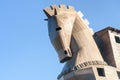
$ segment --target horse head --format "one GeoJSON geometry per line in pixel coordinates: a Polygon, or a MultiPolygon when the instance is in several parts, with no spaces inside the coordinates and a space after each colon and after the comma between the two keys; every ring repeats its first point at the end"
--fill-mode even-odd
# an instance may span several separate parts
{"type": "Polygon", "coordinates": [[[105,61],[103,59],[97,46],[93,37],[93,33],[91,29],[88,27],[89,23],[86,18],[85,20],[83,17],[83,14],[80,12],[76,12],[72,6],[69,6],[67,7],[63,5],[58,6],[54,5],[52,5],[51,8],[48,8],[44,9],[45,14],[47,15],[48,19],[46,19],[48,22],[48,31],[51,42],[56,50],[57,52],[61,63],[66,62],[66,63],[60,75],[60,76],[68,73],[69,72],[80,69],[87,67],[85,66],[94,65],[107,65],[105,61]]]}
{"type": "Polygon", "coordinates": [[[75,16],[76,12],[75,12],[73,7],[71,6],[67,6],[67,7],[63,5],[58,6],[54,5],[52,5],[51,8],[48,8],[44,9],[44,11],[48,18],[47,20],[48,22],[48,31],[51,42],[56,50],[58,54],[61,64],[62,63],[71,59],[73,54],[71,51],[70,47],[70,43],[71,39],[72,31],[75,19],[75,16]]]}

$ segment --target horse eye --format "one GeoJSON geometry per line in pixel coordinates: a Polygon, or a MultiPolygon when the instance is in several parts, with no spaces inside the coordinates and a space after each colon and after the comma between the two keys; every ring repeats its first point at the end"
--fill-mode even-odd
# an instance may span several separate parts
{"type": "Polygon", "coordinates": [[[56,28],[56,32],[57,31],[61,30],[61,27],[57,27],[59,28],[56,28]]]}

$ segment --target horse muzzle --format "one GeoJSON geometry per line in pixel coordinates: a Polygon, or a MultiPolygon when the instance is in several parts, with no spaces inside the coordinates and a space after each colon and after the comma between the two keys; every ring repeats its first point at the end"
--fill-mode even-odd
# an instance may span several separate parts
{"type": "Polygon", "coordinates": [[[60,57],[60,63],[63,63],[71,59],[72,58],[72,54],[70,49],[68,48],[65,50],[61,52],[63,53],[59,54],[63,57],[60,57]],[[62,56],[62,54],[63,54],[63,55],[62,56]]]}

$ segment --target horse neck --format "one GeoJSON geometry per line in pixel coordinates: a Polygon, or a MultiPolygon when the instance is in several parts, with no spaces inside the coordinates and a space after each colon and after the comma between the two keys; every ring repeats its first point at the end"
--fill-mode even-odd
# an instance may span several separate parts
{"type": "Polygon", "coordinates": [[[73,57],[71,61],[70,62],[72,61],[74,64],[75,65],[80,64],[84,62],[91,61],[103,61],[103,59],[94,40],[92,34],[90,30],[84,22],[78,17],[77,17],[74,23],[73,31],[72,32],[71,43],[70,45],[72,53],[73,53],[73,57]]]}
{"type": "Polygon", "coordinates": [[[72,54],[73,52],[73,57],[68,61],[67,62],[64,67],[62,72],[64,73],[65,72],[69,70],[70,68],[70,70],[75,68],[79,66],[85,67],[83,66],[87,65],[85,66],[90,65],[99,64],[101,65],[106,64],[103,59],[100,53],[94,40],[92,34],[90,30],[82,20],[78,17],[75,21],[74,24],[71,37],[70,47],[72,54]]]}

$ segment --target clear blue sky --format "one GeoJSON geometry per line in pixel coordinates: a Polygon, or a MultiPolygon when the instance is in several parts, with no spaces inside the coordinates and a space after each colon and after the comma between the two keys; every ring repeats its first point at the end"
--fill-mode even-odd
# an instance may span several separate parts
{"type": "Polygon", "coordinates": [[[52,4],[63,4],[70,5],[74,6],[77,11],[81,10],[89,21],[90,23],[90,27],[92,27],[94,31],[97,31],[104,28],[108,26],[112,26],[116,28],[120,29],[120,0],[0,0],[0,80],[56,80],[57,75],[59,74],[64,64],[60,64],[58,59],[57,54],[51,44],[48,35],[47,28],[47,24],[44,20],[46,17],[43,12],[43,8],[49,7],[52,4]]]}

